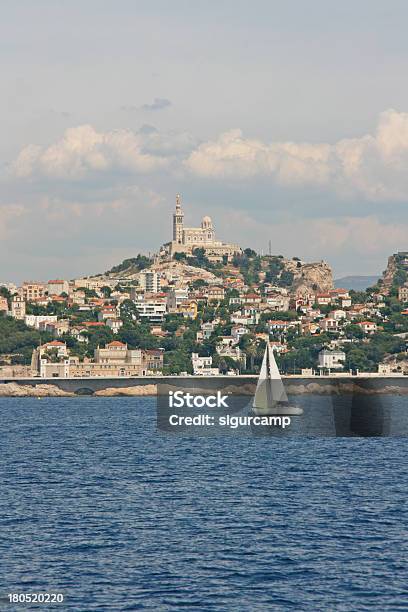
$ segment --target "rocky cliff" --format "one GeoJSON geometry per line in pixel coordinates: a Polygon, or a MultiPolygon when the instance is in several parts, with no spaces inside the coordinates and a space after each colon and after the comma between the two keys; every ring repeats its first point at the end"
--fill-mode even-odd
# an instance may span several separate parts
{"type": "Polygon", "coordinates": [[[293,273],[293,279],[292,290],[298,294],[306,292],[317,292],[324,293],[334,288],[332,270],[328,263],[324,261],[313,263],[308,263],[298,262],[294,260],[285,260],[284,263],[286,271],[293,273]]]}
{"type": "Polygon", "coordinates": [[[395,255],[391,255],[388,259],[387,266],[386,270],[383,273],[382,277],[384,292],[389,293],[393,282],[394,276],[397,270],[397,264],[396,260],[395,255]]]}
{"type": "Polygon", "coordinates": [[[390,256],[387,263],[387,267],[382,276],[382,286],[385,294],[389,293],[394,282],[399,286],[406,282],[408,269],[408,252],[400,252],[390,256]]]}

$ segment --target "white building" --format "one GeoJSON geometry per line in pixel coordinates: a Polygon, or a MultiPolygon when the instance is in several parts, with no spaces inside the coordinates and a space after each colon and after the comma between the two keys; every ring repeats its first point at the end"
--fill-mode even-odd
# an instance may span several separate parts
{"type": "Polygon", "coordinates": [[[254,313],[256,314],[252,316],[243,314],[241,311],[238,311],[231,315],[231,320],[234,324],[244,326],[252,325],[258,323],[259,319],[259,313],[254,313]]]}
{"type": "Polygon", "coordinates": [[[167,312],[167,302],[166,298],[158,297],[153,297],[144,299],[141,295],[138,300],[135,301],[137,311],[140,319],[153,323],[161,323],[164,319],[167,312]]]}
{"type": "Polygon", "coordinates": [[[145,270],[139,273],[139,284],[142,289],[146,292],[153,293],[159,293],[161,289],[161,280],[160,275],[156,272],[151,271],[145,270]]]}
{"type": "Polygon", "coordinates": [[[288,311],[289,309],[290,300],[289,296],[278,294],[273,294],[266,297],[265,302],[269,307],[277,311],[288,311]]]}
{"type": "Polygon", "coordinates": [[[69,370],[70,362],[67,347],[65,343],[56,340],[45,344],[36,349],[34,349],[32,359],[32,369],[38,371],[41,378],[52,378],[56,377],[61,378],[68,378],[70,373],[69,370]]]}
{"type": "Polygon", "coordinates": [[[248,330],[246,326],[242,325],[234,325],[231,329],[231,335],[238,343],[242,336],[248,334],[248,330]]]}
{"type": "Polygon", "coordinates": [[[322,349],[319,353],[318,357],[319,359],[319,368],[326,369],[339,369],[343,368],[346,357],[345,352],[338,350],[334,350],[322,349]]]}
{"type": "Polygon", "coordinates": [[[375,322],[369,321],[362,321],[364,322],[359,322],[358,324],[363,331],[367,334],[371,334],[376,332],[377,330],[377,325],[375,322]]]}
{"type": "Polygon", "coordinates": [[[320,329],[325,332],[330,332],[337,331],[338,329],[338,320],[334,318],[327,317],[320,320],[319,325],[320,329]]]}
{"type": "Polygon", "coordinates": [[[347,318],[347,314],[345,310],[340,309],[336,309],[332,311],[331,310],[328,316],[338,321],[341,321],[343,318],[344,320],[347,318]]]}
{"type": "Polygon", "coordinates": [[[41,323],[48,322],[52,323],[51,322],[55,323],[57,320],[57,315],[35,315],[29,314],[31,315],[25,315],[24,320],[26,325],[30,327],[32,327],[36,329],[39,329],[41,323]]]}
{"type": "Polygon", "coordinates": [[[56,279],[54,280],[49,280],[47,284],[47,288],[49,296],[50,295],[60,295],[64,293],[68,294],[69,290],[69,284],[66,280],[56,279]]]}
{"type": "Polygon", "coordinates": [[[212,376],[220,374],[218,368],[212,368],[212,356],[207,356],[201,357],[196,353],[192,353],[192,361],[193,371],[194,375],[212,376]]]}
{"type": "Polygon", "coordinates": [[[181,304],[189,300],[188,288],[174,288],[169,291],[167,299],[169,311],[176,311],[181,304]]]}
{"type": "Polygon", "coordinates": [[[224,344],[219,344],[216,348],[217,354],[221,357],[229,357],[234,360],[241,363],[241,366],[244,370],[246,367],[246,354],[237,346],[228,345],[224,344]]]}
{"type": "Polygon", "coordinates": [[[118,313],[118,309],[116,306],[112,305],[105,305],[98,313],[98,321],[105,321],[109,319],[112,319],[117,318],[118,313]]]}
{"type": "Polygon", "coordinates": [[[112,331],[112,332],[116,334],[120,329],[123,325],[123,321],[121,319],[117,318],[109,318],[106,320],[106,324],[112,331]]]}
{"type": "Polygon", "coordinates": [[[166,253],[173,257],[175,253],[183,252],[191,255],[196,248],[203,248],[207,257],[214,260],[221,260],[225,255],[229,260],[237,253],[243,252],[238,245],[234,244],[225,243],[216,239],[215,232],[211,218],[208,216],[204,216],[199,227],[184,227],[184,213],[181,206],[181,200],[180,195],[177,195],[176,202],[176,208],[173,217],[173,237],[172,241],[164,245],[162,253],[166,253]]]}

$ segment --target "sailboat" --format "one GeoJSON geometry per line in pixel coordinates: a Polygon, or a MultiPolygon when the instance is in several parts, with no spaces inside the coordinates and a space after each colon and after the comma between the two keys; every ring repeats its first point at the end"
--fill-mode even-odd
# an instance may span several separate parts
{"type": "Polygon", "coordinates": [[[276,363],[273,350],[268,342],[267,342],[253,402],[253,412],[258,415],[299,415],[303,413],[302,408],[295,406],[290,406],[280,373],[276,363]]]}

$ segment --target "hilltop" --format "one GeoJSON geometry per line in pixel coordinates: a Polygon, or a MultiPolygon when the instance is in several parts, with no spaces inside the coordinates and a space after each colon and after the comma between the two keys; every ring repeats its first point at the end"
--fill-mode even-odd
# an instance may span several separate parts
{"type": "Polygon", "coordinates": [[[247,249],[241,254],[235,256],[229,261],[225,257],[223,261],[212,261],[206,257],[204,249],[196,249],[192,257],[182,253],[177,253],[174,259],[151,259],[142,255],[127,259],[120,264],[112,268],[103,275],[99,275],[111,280],[119,279],[131,282],[136,282],[141,271],[148,269],[159,273],[169,278],[179,278],[187,282],[198,279],[211,283],[230,277],[234,277],[241,280],[250,287],[265,282],[288,289],[288,291],[300,293],[311,292],[327,292],[333,288],[333,279],[331,267],[325,261],[315,262],[305,262],[296,257],[289,259],[279,255],[259,255],[251,249],[247,249]]]}
{"type": "Polygon", "coordinates": [[[402,285],[408,280],[408,251],[403,252],[399,252],[390,256],[387,263],[387,267],[382,276],[379,282],[385,294],[387,295],[391,294],[393,290],[402,285]]]}
{"type": "Polygon", "coordinates": [[[113,267],[109,270],[105,272],[103,276],[114,279],[115,278],[127,278],[130,280],[136,280],[140,271],[149,267],[152,263],[152,259],[143,255],[139,254],[135,257],[126,259],[120,264],[113,267]]]}

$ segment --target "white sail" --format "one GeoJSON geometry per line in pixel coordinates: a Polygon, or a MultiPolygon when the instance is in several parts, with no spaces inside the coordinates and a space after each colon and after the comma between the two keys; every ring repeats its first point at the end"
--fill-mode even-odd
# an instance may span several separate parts
{"type": "Polygon", "coordinates": [[[289,406],[287,395],[282,380],[274,355],[273,350],[268,342],[267,342],[254,398],[253,405],[254,411],[258,414],[302,414],[302,409],[289,406]]]}
{"type": "Polygon", "coordinates": [[[271,391],[271,397],[273,402],[288,402],[288,399],[276,361],[275,359],[273,350],[268,341],[267,345],[267,349],[269,365],[269,384],[271,391]]]}
{"type": "Polygon", "coordinates": [[[269,372],[268,363],[268,349],[269,343],[267,344],[264,355],[258,380],[253,404],[254,408],[264,410],[268,409],[269,400],[267,391],[268,387],[269,372]]]}

